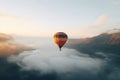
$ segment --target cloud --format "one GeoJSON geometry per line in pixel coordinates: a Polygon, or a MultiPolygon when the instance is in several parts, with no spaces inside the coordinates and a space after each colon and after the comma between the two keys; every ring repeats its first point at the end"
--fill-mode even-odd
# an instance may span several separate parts
{"type": "MultiPolygon", "coordinates": [[[[73,49],[62,48],[62,51],[60,52],[57,46],[56,46],[51,42],[54,42],[50,39],[48,40],[44,40],[44,42],[45,46],[38,46],[40,47],[33,51],[26,51],[18,55],[14,55],[9,57],[8,60],[10,62],[14,62],[18,64],[22,69],[23,70],[32,70],[39,71],[42,75],[56,73],[56,76],[57,74],[59,78],[63,78],[60,80],[69,80],[81,78],[81,77],[86,78],[85,75],[91,75],[93,79],[93,76],[97,76],[96,75],[101,69],[103,65],[104,67],[105,62],[102,60],[97,58],[93,58],[89,57],[89,55],[81,53],[73,49]],[[46,43],[47,43],[49,44],[46,45],[46,43]],[[84,76],[81,76],[82,75],[84,76]]],[[[35,42],[41,43],[42,41],[39,39],[35,41],[32,44],[35,42]]]]}
{"type": "MultiPolygon", "coordinates": [[[[85,26],[79,29],[74,29],[75,32],[73,33],[72,34],[75,34],[76,35],[80,37],[80,38],[93,37],[98,35],[102,33],[104,33],[110,30],[115,29],[119,29],[120,27],[120,23],[111,23],[107,24],[107,21],[108,17],[104,15],[102,15],[98,17],[96,21],[95,21],[93,25],[89,26],[85,26]]],[[[70,35],[72,33],[69,32],[70,35]]],[[[72,30],[72,29],[71,28],[71,30],[72,30]]]]}
{"type": "Polygon", "coordinates": [[[102,15],[98,17],[94,24],[95,26],[99,26],[104,24],[107,20],[108,17],[106,15],[102,15]]]}
{"type": "MultiPolygon", "coordinates": [[[[20,70],[17,72],[19,72],[23,73],[22,75],[19,75],[20,78],[24,76],[26,76],[28,77],[24,79],[26,80],[30,77],[31,78],[30,74],[34,75],[31,77],[36,79],[50,80],[51,77],[55,79],[51,79],[53,80],[114,80],[112,79],[119,80],[120,78],[119,76],[120,74],[119,56],[114,56],[116,55],[111,53],[110,55],[103,52],[96,52],[97,55],[103,56],[106,58],[99,58],[95,56],[94,57],[90,57],[90,54],[86,54],[79,52],[74,49],[62,48],[62,51],[60,52],[57,46],[54,45],[52,39],[47,39],[35,38],[27,38],[23,37],[25,38],[19,41],[28,42],[25,44],[33,45],[36,49],[37,50],[29,51],[25,51],[18,55],[13,55],[9,57],[8,58],[9,63],[14,63],[20,66],[20,70]],[[24,71],[26,72],[27,71],[29,73],[25,74],[24,73],[24,71]],[[38,76],[40,77],[35,77],[38,76]]],[[[20,37],[19,39],[21,39],[20,37]]],[[[13,72],[12,74],[14,74],[13,72]]]]}
{"type": "Polygon", "coordinates": [[[30,52],[32,51],[28,52],[25,52],[19,55],[20,56],[15,56],[13,57],[17,57],[18,64],[19,64],[25,69],[32,70],[30,69],[42,71],[44,73],[48,73],[54,71],[58,73],[63,73],[72,72],[77,69],[82,70],[92,71],[95,72],[93,71],[94,69],[96,73],[97,69],[98,71],[102,65],[101,64],[103,63],[102,60],[90,58],[89,56],[85,56],[84,54],[84,56],[80,53],[73,49],[65,49],[61,52],[56,51],[56,49],[45,49],[41,50],[37,50],[30,52]],[[25,65],[22,65],[23,64],[25,65]]]}

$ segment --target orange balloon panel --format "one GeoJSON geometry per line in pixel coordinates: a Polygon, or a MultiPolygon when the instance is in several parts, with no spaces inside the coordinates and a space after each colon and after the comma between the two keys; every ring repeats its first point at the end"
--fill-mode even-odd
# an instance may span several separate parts
{"type": "Polygon", "coordinates": [[[66,42],[67,40],[67,38],[54,38],[55,43],[61,48],[66,42]]]}

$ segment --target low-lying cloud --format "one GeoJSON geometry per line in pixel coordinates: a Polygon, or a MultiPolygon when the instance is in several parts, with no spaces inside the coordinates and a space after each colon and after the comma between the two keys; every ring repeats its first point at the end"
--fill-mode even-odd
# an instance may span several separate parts
{"type": "Polygon", "coordinates": [[[44,73],[48,73],[54,71],[58,73],[62,73],[73,72],[74,70],[78,70],[78,69],[91,71],[95,72],[99,70],[103,64],[104,64],[102,60],[98,59],[91,58],[87,55],[83,55],[83,54],[76,51],[77,50],[69,49],[65,49],[60,52],[57,51],[57,49],[41,49],[33,51],[28,51],[23,53],[18,56],[13,56],[18,58],[16,58],[18,62],[18,64],[19,64],[25,69],[30,69],[42,71],[44,73]],[[22,65],[23,64],[25,65],[22,65]]]}
{"type": "MultiPolygon", "coordinates": [[[[18,64],[21,68],[23,70],[33,70],[38,71],[42,74],[50,74],[55,73],[59,76],[58,78],[62,80],[67,80],[65,79],[70,80],[79,79],[87,79],[89,78],[84,76],[91,75],[91,79],[95,79],[94,78],[106,63],[104,62],[106,61],[97,58],[93,58],[86,54],[81,53],[77,51],[74,49],[62,48],[62,51],[59,51],[58,47],[51,42],[53,40],[44,40],[46,46],[40,46],[40,44],[38,48],[38,44],[36,50],[30,51],[26,51],[18,55],[13,55],[8,58],[9,63],[10,62],[14,62],[18,64]],[[46,44],[47,42],[47,46],[46,44]]],[[[39,38],[38,42],[41,42],[39,38]]]]}

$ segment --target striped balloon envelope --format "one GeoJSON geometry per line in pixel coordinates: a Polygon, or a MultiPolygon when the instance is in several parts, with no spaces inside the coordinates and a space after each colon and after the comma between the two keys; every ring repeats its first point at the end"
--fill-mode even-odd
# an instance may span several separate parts
{"type": "Polygon", "coordinates": [[[54,41],[58,46],[61,52],[61,49],[64,45],[66,42],[68,38],[67,34],[63,32],[58,32],[54,34],[54,41]]]}

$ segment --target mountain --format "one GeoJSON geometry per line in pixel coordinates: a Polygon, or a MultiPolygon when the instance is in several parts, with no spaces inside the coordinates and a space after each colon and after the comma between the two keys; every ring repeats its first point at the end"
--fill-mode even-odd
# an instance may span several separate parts
{"type": "Polygon", "coordinates": [[[111,34],[115,33],[119,33],[120,31],[120,29],[113,29],[108,31],[105,33],[111,34]]]}
{"type": "Polygon", "coordinates": [[[11,40],[14,38],[12,36],[2,33],[0,33],[0,41],[4,41],[11,40]]]}
{"type": "Polygon", "coordinates": [[[28,46],[22,44],[16,43],[13,37],[9,35],[2,33],[0,33],[0,56],[7,56],[15,54],[19,54],[21,52],[25,51],[32,50],[32,48],[28,46]]]}
{"type": "Polygon", "coordinates": [[[66,45],[66,47],[71,48],[73,48],[81,52],[85,53],[89,53],[93,54],[97,52],[102,52],[111,53],[120,54],[120,30],[112,30],[107,32],[106,32],[99,35],[91,38],[77,39],[72,39],[68,40],[68,41],[66,45]]]}
{"type": "Polygon", "coordinates": [[[95,44],[93,43],[100,44],[113,44],[113,45],[117,44],[115,45],[120,44],[120,30],[118,29],[113,29],[115,30],[111,30],[105,33],[104,33],[92,38],[92,42],[90,43],[92,43],[95,44]]]}

